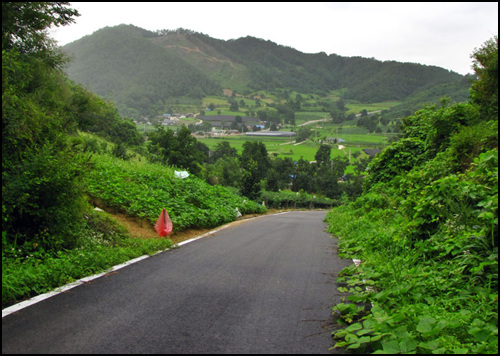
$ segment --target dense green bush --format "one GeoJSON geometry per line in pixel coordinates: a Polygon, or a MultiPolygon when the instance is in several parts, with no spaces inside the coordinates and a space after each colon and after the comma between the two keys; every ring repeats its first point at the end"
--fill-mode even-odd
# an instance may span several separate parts
{"type": "Polygon", "coordinates": [[[359,267],[346,269],[338,281],[347,283],[347,288],[341,289],[351,294],[347,299],[351,302],[373,304],[371,310],[354,305],[340,304],[333,308],[340,319],[353,325],[336,333],[337,346],[387,353],[397,352],[408,353],[448,352],[497,353],[498,313],[498,150],[481,153],[466,173],[447,175],[425,184],[424,169],[417,169],[403,179],[384,184],[378,184],[352,204],[337,208],[328,213],[329,231],[339,236],[339,251],[343,256],[363,260],[359,267]]]}
{"type": "Polygon", "coordinates": [[[2,60],[2,203],[4,214],[3,230],[7,233],[6,243],[21,244],[32,239],[47,247],[60,248],[67,248],[72,246],[82,224],[82,195],[79,186],[79,178],[86,167],[84,163],[85,156],[73,146],[70,136],[75,130],[76,124],[65,113],[68,103],[68,94],[63,75],[55,68],[34,56],[29,56],[13,51],[2,51],[2,60]]]}
{"type": "Polygon", "coordinates": [[[413,137],[411,138],[404,138],[398,141],[396,141],[375,157],[368,167],[368,175],[364,182],[364,189],[368,190],[375,184],[379,182],[388,182],[397,175],[404,173],[423,162],[423,154],[425,150],[425,145],[423,141],[413,137]]]}
{"type": "Polygon", "coordinates": [[[191,131],[187,127],[183,126],[175,133],[169,128],[165,129],[165,127],[158,125],[155,132],[151,133],[147,146],[150,161],[178,167],[184,169],[188,169],[192,174],[199,175],[202,168],[202,164],[206,157],[205,153],[200,149],[199,142],[191,135],[191,131]]]}
{"type": "MultiPolygon", "coordinates": [[[[365,191],[356,201],[332,210],[326,215],[330,231],[339,237],[339,251],[343,256],[362,260],[358,267],[353,266],[342,271],[339,281],[346,284],[340,290],[350,294],[346,299],[352,303],[341,303],[332,308],[341,322],[351,324],[347,328],[334,332],[337,347],[380,353],[498,353],[498,117],[489,115],[499,109],[480,107],[476,99],[469,103],[461,103],[439,109],[427,108],[406,119],[403,126],[404,138],[388,147],[371,164],[364,187],[365,191]]],[[[485,93],[495,93],[495,88],[485,88],[481,85],[474,85],[485,93]]],[[[496,103],[493,99],[483,97],[482,103],[496,103]]]]}
{"type": "Polygon", "coordinates": [[[70,85],[71,101],[67,111],[68,113],[77,124],[80,131],[90,132],[100,136],[114,143],[131,146],[143,144],[143,140],[132,120],[123,119],[119,116],[118,111],[114,103],[105,101],[95,94],[90,92],[81,86],[82,85],[70,85]]]}
{"type": "Polygon", "coordinates": [[[175,178],[174,169],[163,165],[132,161],[124,161],[109,155],[99,155],[95,154],[92,160],[94,167],[85,177],[85,185],[89,195],[102,201],[107,205],[121,210],[131,215],[148,219],[154,224],[163,208],[166,208],[174,224],[174,231],[180,231],[190,228],[213,227],[236,220],[236,207],[242,214],[249,213],[263,213],[266,209],[257,203],[234,194],[222,186],[211,186],[200,179],[192,175],[185,179],[175,178]]]}
{"type": "Polygon", "coordinates": [[[306,193],[302,191],[301,192],[283,191],[276,192],[266,191],[261,192],[261,199],[264,201],[267,208],[272,208],[276,209],[285,208],[294,208],[317,209],[324,209],[339,205],[339,201],[306,193]]]}

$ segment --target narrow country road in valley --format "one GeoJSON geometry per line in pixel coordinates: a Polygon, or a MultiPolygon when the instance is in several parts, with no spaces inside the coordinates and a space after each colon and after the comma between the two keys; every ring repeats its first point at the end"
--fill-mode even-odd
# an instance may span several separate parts
{"type": "Polygon", "coordinates": [[[337,241],[326,232],[325,211],[296,211],[263,216],[236,224],[214,234],[138,262],[2,318],[2,353],[312,353],[327,354],[341,351],[328,349],[332,346],[331,331],[333,326],[331,307],[340,301],[336,280],[339,271],[353,261],[338,259],[336,248],[337,241]]]}

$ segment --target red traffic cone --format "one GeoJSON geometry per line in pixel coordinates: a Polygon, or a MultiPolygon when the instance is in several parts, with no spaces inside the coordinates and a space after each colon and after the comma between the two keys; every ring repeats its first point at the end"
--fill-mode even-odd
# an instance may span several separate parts
{"type": "Polygon", "coordinates": [[[165,208],[164,208],[161,213],[155,225],[155,229],[159,235],[159,236],[163,237],[167,236],[172,232],[173,228],[173,224],[169,217],[169,216],[165,208]]]}

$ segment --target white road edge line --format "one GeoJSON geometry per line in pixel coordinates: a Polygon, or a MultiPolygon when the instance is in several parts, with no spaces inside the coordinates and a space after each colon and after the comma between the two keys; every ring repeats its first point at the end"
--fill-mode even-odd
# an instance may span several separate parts
{"type": "MultiPolygon", "coordinates": [[[[69,290],[82,284],[93,280],[132,264],[166,251],[170,250],[170,248],[165,250],[161,250],[152,255],[144,255],[121,264],[114,266],[107,270],[101,273],[89,276],[55,289],[53,291],[38,295],[25,301],[13,305],[2,310],[2,318],[13,313],[35,304],[58,294],[69,290]]],[[[218,229],[209,232],[202,235],[179,243],[173,246],[181,247],[181,246],[195,241],[207,236],[212,235],[228,227],[234,223],[234,222],[222,226],[218,229]]],[[[264,217],[269,215],[260,216],[244,220],[245,221],[249,221],[255,219],[264,217]]],[[[281,212],[273,215],[281,215],[289,212],[281,212]]]]}

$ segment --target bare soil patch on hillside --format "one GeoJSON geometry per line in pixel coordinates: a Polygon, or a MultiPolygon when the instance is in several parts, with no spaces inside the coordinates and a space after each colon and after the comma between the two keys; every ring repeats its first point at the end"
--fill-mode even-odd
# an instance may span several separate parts
{"type": "MultiPolygon", "coordinates": [[[[219,229],[220,227],[209,229],[191,229],[179,232],[176,232],[174,227],[174,232],[167,237],[160,237],[154,228],[154,225],[145,219],[141,219],[122,213],[111,210],[108,213],[127,229],[131,237],[148,239],[149,238],[168,238],[175,244],[203,235],[211,231],[219,229]]],[[[238,224],[246,220],[265,215],[278,213],[286,210],[269,209],[266,214],[249,214],[240,217],[235,221],[225,225],[224,226],[231,224],[238,224]]]]}

